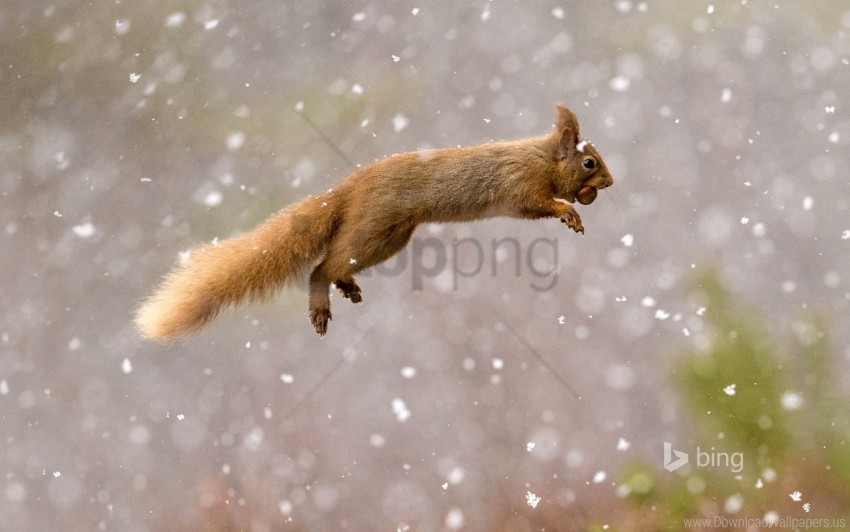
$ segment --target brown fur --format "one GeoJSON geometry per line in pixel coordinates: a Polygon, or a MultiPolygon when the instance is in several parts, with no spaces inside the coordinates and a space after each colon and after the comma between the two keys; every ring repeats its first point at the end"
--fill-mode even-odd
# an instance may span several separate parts
{"type": "Polygon", "coordinates": [[[576,115],[559,103],[555,132],[546,136],[460,148],[414,152],[388,157],[354,172],[328,193],[306,199],[284,210],[251,231],[216,245],[203,245],[193,251],[188,261],[167,274],[158,290],[139,307],[135,322],[143,337],[169,340],[196,332],[227,306],[269,297],[299,273],[319,260],[310,277],[310,319],[319,335],[325,335],[331,315],[328,288],[333,282],[345,297],[357,303],[363,300],[353,275],[391,257],[406,245],[417,225],[428,222],[463,222],[500,215],[528,219],[557,217],[577,232],[585,232],[580,219],[571,204],[582,187],[606,188],[614,182],[596,149],[586,142],[581,146],[576,115]],[[592,158],[593,168],[583,166],[592,158]]]}

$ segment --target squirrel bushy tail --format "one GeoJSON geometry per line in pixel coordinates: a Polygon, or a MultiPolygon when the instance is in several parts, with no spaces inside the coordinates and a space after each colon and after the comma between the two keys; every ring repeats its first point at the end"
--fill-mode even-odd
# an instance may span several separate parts
{"type": "Polygon", "coordinates": [[[335,191],[318,197],[311,197],[280,212],[248,232],[216,244],[205,244],[193,249],[187,261],[167,274],[156,291],[138,307],[135,324],[143,336],[150,339],[173,340],[197,332],[227,306],[268,298],[294,278],[321,255],[333,231],[340,200],[335,191]]]}

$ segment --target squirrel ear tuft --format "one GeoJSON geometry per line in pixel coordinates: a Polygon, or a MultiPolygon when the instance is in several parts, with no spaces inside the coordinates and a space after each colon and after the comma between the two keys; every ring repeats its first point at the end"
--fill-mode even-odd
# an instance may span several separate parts
{"type": "Polygon", "coordinates": [[[559,146],[562,156],[567,157],[575,150],[579,140],[579,127],[577,119],[574,113],[563,104],[559,103],[557,105],[558,114],[556,120],[556,128],[559,135],[559,146]]]}
{"type": "Polygon", "coordinates": [[[573,112],[562,103],[558,103],[556,106],[558,113],[556,119],[556,128],[559,133],[568,128],[574,130],[577,138],[578,137],[579,129],[577,118],[573,112]]]}

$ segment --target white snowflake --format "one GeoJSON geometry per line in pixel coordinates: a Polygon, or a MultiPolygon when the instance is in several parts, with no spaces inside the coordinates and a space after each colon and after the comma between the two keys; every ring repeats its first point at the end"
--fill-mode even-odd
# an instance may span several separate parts
{"type": "Polygon", "coordinates": [[[622,75],[618,75],[609,81],[609,85],[612,90],[616,92],[625,92],[629,89],[631,84],[631,80],[627,77],[622,75]]]}
{"type": "Polygon", "coordinates": [[[723,389],[724,393],[729,396],[734,396],[736,393],[736,384],[730,384],[723,389]]]}
{"type": "Polygon", "coordinates": [[[94,235],[95,231],[95,227],[91,222],[85,223],[72,227],[72,230],[77,237],[82,238],[88,238],[94,235]]]}
{"type": "Polygon", "coordinates": [[[803,404],[803,399],[800,394],[795,392],[787,391],[781,397],[781,403],[784,409],[793,411],[799,409],[803,404]]]}
{"type": "Polygon", "coordinates": [[[533,508],[536,508],[538,504],[541,500],[541,498],[529,491],[527,491],[526,496],[526,501],[529,506],[533,508]]]}
{"type": "Polygon", "coordinates": [[[801,502],[802,493],[798,491],[795,491],[788,495],[794,502],[801,502]]]}
{"type": "Polygon", "coordinates": [[[406,128],[409,124],[409,119],[403,114],[400,113],[395,115],[393,119],[393,128],[396,133],[400,132],[406,128]]]}
{"type": "Polygon", "coordinates": [[[411,415],[410,411],[403,400],[399,398],[392,399],[392,408],[399,422],[403,422],[407,421],[411,415]]]}

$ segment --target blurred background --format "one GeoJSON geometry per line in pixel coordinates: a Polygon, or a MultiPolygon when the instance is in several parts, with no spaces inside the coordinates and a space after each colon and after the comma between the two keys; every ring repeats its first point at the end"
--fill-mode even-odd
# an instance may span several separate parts
{"type": "Polygon", "coordinates": [[[272,1],[52,2],[11,0],[0,5],[0,227],[3,279],[0,289],[0,530],[623,530],[744,528],[749,520],[821,519],[821,528],[842,529],[850,507],[850,328],[850,6],[845,2],[516,2],[280,2],[272,1]],[[130,324],[135,307],[186,249],[243,232],[284,206],[331,187],[358,165],[401,151],[472,144],[548,133],[558,100],[572,107],[617,181],[590,206],[578,206],[587,234],[577,236],[557,221],[489,220],[471,224],[420,227],[415,236],[423,251],[359,278],[365,302],[357,307],[335,296],[329,334],[319,339],[308,322],[305,284],[289,288],[271,302],[226,312],[196,338],[166,346],[141,340],[130,324]],[[742,467],[700,463],[698,451],[742,455],[742,467]],[[674,472],[664,469],[664,441],[691,458],[674,472]]]}

